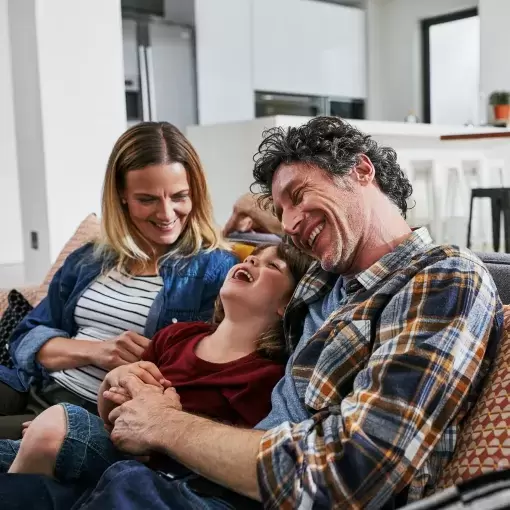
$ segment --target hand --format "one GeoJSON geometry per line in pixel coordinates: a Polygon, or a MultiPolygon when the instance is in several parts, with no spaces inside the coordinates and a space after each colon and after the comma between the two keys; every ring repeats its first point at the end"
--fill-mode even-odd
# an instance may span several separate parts
{"type": "Polygon", "coordinates": [[[28,421],[23,423],[22,424],[22,432],[21,430],[22,438],[23,438],[29,426],[31,425],[32,421],[28,421]]]}
{"type": "Polygon", "coordinates": [[[114,409],[108,416],[108,421],[114,425],[111,435],[111,439],[115,446],[124,452],[134,455],[146,455],[155,448],[165,423],[165,415],[182,409],[178,395],[173,386],[164,390],[144,383],[134,375],[130,374],[121,380],[121,385],[133,398],[129,401],[114,409]]]}
{"type": "Polygon", "coordinates": [[[106,375],[105,380],[111,388],[120,386],[120,381],[130,374],[134,375],[140,379],[144,383],[162,388],[166,388],[171,386],[171,382],[165,379],[158,367],[154,363],[147,361],[140,361],[126,365],[120,366],[112,370],[106,375]]]}
{"type": "Polygon", "coordinates": [[[282,230],[281,225],[277,218],[268,210],[262,209],[258,202],[259,195],[248,193],[239,198],[234,204],[232,214],[227,221],[223,230],[223,235],[226,236],[234,232],[243,232],[258,231],[277,234],[281,234],[282,230]]]}
{"type": "Polygon", "coordinates": [[[94,353],[94,358],[93,363],[107,370],[111,370],[117,367],[141,360],[142,355],[150,343],[150,340],[136,333],[130,331],[126,331],[120,335],[111,339],[97,343],[98,347],[98,352],[94,353]]]}

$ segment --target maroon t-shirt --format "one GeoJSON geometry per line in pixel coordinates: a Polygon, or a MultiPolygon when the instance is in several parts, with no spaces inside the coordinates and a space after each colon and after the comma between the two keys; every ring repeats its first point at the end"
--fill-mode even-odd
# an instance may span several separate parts
{"type": "Polygon", "coordinates": [[[150,361],[156,364],[165,378],[171,381],[178,392],[183,410],[235,425],[252,428],[268,414],[271,408],[270,397],[273,388],[284,373],[284,366],[263,358],[254,352],[237,360],[222,364],[212,363],[198,358],[195,354],[195,348],[200,341],[215,330],[214,326],[201,322],[174,324],[163,329],[156,334],[143,356],[144,360],[150,361]]]}

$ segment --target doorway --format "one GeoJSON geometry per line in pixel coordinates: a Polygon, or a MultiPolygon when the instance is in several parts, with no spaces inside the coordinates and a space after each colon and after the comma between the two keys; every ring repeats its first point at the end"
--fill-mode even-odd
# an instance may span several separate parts
{"type": "Polygon", "coordinates": [[[423,120],[428,123],[454,125],[478,124],[480,120],[480,91],[479,87],[480,71],[480,30],[478,8],[471,9],[433,18],[426,19],[421,21],[422,39],[423,85],[423,120]]]}

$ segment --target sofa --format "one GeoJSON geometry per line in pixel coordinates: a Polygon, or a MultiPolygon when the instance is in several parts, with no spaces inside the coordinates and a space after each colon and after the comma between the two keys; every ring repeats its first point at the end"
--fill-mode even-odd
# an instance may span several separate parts
{"type": "MultiPolygon", "coordinates": [[[[438,490],[446,488],[484,473],[510,467],[510,336],[505,332],[493,367],[485,383],[481,394],[474,408],[463,424],[454,456],[446,468],[439,483],[438,490]]],[[[36,306],[46,295],[49,284],[55,273],[70,253],[84,244],[98,238],[100,231],[99,221],[95,215],[90,215],[82,223],[60,253],[56,261],[40,285],[18,289],[22,293],[32,306],[36,306]]],[[[510,254],[480,253],[479,256],[487,266],[493,277],[504,304],[510,305],[510,254]]],[[[0,318],[7,306],[7,296],[10,289],[0,290],[0,318]]],[[[505,331],[510,331],[510,307],[505,305],[505,331]]],[[[241,255],[246,254],[244,245],[233,249],[241,255]]]]}

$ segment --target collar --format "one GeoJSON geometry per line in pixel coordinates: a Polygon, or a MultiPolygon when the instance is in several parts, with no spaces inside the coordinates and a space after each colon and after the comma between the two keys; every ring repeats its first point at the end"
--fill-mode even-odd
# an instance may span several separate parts
{"type": "Polygon", "coordinates": [[[413,231],[410,236],[399,245],[391,252],[385,255],[370,267],[359,273],[354,277],[365,289],[369,290],[375,286],[390,274],[401,268],[417,254],[423,251],[432,245],[432,239],[426,227],[422,227],[413,231]]]}

